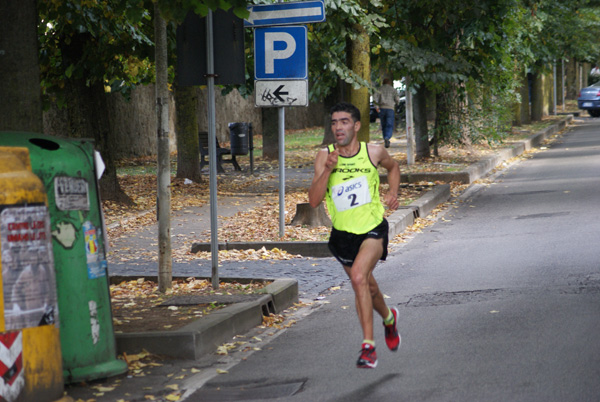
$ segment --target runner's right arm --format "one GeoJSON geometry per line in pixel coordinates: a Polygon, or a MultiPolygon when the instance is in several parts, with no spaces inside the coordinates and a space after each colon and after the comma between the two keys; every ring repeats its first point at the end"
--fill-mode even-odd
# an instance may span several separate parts
{"type": "Polygon", "coordinates": [[[325,196],[327,188],[330,173],[337,164],[338,156],[338,151],[336,150],[330,153],[327,149],[321,149],[317,155],[315,162],[315,174],[309,190],[309,204],[314,208],[318,206],[325,196]]]}

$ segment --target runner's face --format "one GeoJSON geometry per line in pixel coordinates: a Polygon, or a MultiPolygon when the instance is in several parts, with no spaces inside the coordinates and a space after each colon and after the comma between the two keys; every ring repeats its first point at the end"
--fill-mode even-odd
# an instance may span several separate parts
{"type": "Polygon", "coordinates": [[[338,145],[343,146],[350,144],[357,132],[360,127],[360,122],[354,122],[350,113],[346,112],[333,112],[331,119],[331,128],[336,141],[338,145]]]}

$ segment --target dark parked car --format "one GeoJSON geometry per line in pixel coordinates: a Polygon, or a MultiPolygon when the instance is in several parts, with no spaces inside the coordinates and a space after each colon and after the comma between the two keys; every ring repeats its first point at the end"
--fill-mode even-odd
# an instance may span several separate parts
{"type": "Polygon", "coordinates": [[[376,121],[376,120],[379,116],[379,114],[375,106],[372,101],[370,104],[370,122],[372,123],[376,121]]]}
{"type": "Polygon", "coordinates": [[[600,81],[594,84],[581,90],[578,99],[578,108],[583,110],[587,110],[590,116],[595,117],[600,117],[600,81]]]}
{"type": "Polygon", "coordinates": [[[406,116],[406,99],[402,92],[400,95],[399,102],[396,106],[395,110],[396,120],[405,120],[406,116]]]}

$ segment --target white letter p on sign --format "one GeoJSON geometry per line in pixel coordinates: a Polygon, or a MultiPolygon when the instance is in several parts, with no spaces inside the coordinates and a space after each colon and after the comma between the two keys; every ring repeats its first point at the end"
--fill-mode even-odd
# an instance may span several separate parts
{"type": "Polygon", "coordinates": [[[265,70],[266,74],[274,74],[274,60],[279,59],[286,59],[292,56],[296,49],[296,42],[294,38],[291,34],[284,32],[265,32],[265,70]],[[276,42],[285,42],[286,47],[281,50],[275,50],[274,46],[276,42]]]}

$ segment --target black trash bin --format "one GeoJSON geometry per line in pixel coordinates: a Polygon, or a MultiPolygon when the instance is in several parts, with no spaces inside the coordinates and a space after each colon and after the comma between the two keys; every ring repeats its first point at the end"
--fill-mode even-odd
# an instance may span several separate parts
{"type": "Polygon", "coordinates": [[[236,123],[229,123],[230,137],[230,145],[231,155],[247,155],[249,151],[249,138],[251,137],[251,133],[252,127],[251,123],[238,122],[236,123]]]}

